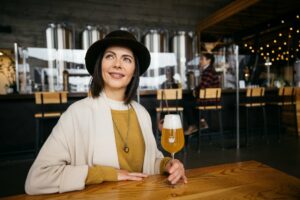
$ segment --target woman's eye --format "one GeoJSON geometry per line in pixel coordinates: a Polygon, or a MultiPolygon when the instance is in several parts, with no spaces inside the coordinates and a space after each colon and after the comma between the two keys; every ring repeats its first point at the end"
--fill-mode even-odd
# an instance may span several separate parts
{"type": "Polygon", "coordinates": [[[105,56],[106,59],[113,59],[113,55],[108,54],[108,55],[105,56]]]}
{"type": "Polygon", "coordinates": [[[124,60],[125,62],[130,63],[133,61],[129,58],[125,57],[124,60]]]}

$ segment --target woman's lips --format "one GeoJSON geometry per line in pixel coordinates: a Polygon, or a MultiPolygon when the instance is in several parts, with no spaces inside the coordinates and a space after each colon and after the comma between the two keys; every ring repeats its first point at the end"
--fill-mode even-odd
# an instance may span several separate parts
{"type": "Polygon", "coordinates": [[[124,76],[126,76],[121,73],[113,72],[111,72],[109,73],[112,78],[116,79],[120,79],[124,77],[124,76]]]}

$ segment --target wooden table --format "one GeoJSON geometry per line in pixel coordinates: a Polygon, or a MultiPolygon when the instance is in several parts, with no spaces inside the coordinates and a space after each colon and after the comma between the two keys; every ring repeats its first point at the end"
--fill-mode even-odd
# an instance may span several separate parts
{"type": "Polygon", "coordinates": [[[143,200],[152,199],[158,200],[163,199],[248,199],[300,199],[300,179],[291,176],[256,161],[249,161],[245,162],[235,163],[187,170],[188,184],[178,184],[174,187],[168,184],[165,176],[151,176],[140,182],[129,181],[123,182],[109,182],[97,185],[89,186],[85,190],[60,194],[56,194],[35,196],[21,195],[8,197],[4,199],[17,200],[36,200],[41,199],[45,200],[56,199],[62,200],[69,199],[75,200],[108,199],[139,199],[143,200]]]}

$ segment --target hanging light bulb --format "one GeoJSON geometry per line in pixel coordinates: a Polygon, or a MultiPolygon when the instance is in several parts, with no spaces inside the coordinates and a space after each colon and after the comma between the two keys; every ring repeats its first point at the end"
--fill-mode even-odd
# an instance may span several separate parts
{"type": "Polygon", "coordinates": [[[279,60],[278,56],[276,59],[277,60],[279,60]]]}
{"type": "Polygon", "coordinates": [[[269,56],[269,52],[267,52],[266,55],[269,56]]]}
{"type": "Polygon", "coordinates": [[[286,54],[289,54],[289,51],[286,51],[286,54]]]}
{"type": "Polygon", "coordinates": [[[248,46],[246,42],[244,45],[246,48],[248,46]]]}
{"type": "Polygon", "coordinates": [[[284,60],[288,61],[289,60],[288,57],[284,60]]]}
{"type": "Polygon", "coordinates": [[[279,45],[278,50],[281,50],[281,47],[279,45]]]}
{"type": "Polygon", "coordinates": [[[288,38],[291,38],[291,35],[289,33],[288,38]]]}
{"type": "Polygon", "coordinates": [[[296,32],[299,33],[299,29],[297,29],[296,32]]]}
{"type": "Polygon", "coordinates": [[[282,43],[285,45],[287,45],[287,42],[282,43]]]}
{"type": "Polygon", "coordinates": [[[291,26],[289,30],[292,31],[293,29],[291,26]]]}
{"type": "Polygon", "coordinates": [[[270,60],[273,62],[276,60],[273,58],[270,60]]]}
{"type": "Polygon", "coordinates": [[[250,51],[252,48],[252,46],[249,46],[250,51]]]}
{"type": "Polygon", "coordinates": [[[291,58],[294,58],[293,54],[292,56],[291,54],[291,58]]]}
{"type": "Polygon", "coordinates": [[[297,48],[296,51],[297,52],[300,50],[297,48]]]}
{"type": "Polygon", "coordinates": [[[263,56],[265,54],[263,52],[259,55],[263,56]]]}
{"type": "Polygon", "coordinates": [[[277,40],[275,38],[273,42],[276,43],[277,43],[277,40]]]}
{"type": "Polygon", "coordinates": [[[269,44],[266,44],[266,47],[269,48],[269,44]]]}
{"type": "Polygon", "coordinates": [[[271,51],[273,55],[275,52],[273,49],[272,51],[271,51]]]}
{"type": "Polygon", "coordinates": [[[299,15],[296,15],[296,18],[299,19],[299,15]]]}
{"type": "Polygon", "coordinates": [[[260,50],[263,50],[263,47],[260,47],[260,50]]]}
{"type": "Polygon", "coordinates": [[[284,22],[285,24],[284,20],[281,20],[282,25],[284,22]]]}
{"type": "Polygon", "coordinates": [[[279,37],[283,36],[282,35],[282,33],[279,33],[279,37]]]}
{"type": "Polygon", "coordinates": [[[254,53],[255,52],[252,48],[251,52],[254,53]]]}

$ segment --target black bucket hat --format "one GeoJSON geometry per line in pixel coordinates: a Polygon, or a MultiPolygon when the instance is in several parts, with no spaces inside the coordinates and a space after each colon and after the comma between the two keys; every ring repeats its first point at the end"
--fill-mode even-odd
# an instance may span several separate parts
{"type": "Polygon", "coordinates": [[[148,50],[142,43],[138,42],[134,36],[130,33],[126,31],[121,30],[117,30],[110,33],[103,39],[97,41],[91,45],[87,51],[85,58],[86,67],[89,73],[89,74],[93,75],[95,64],[100,54],[104,52],[106,48],[113,45],[124,46],[130,48],[133,52],[136,57],[137,57],[139,64],[139,74],[142,75],[148,68],[149,67],[151,58],[148,50]]]}

